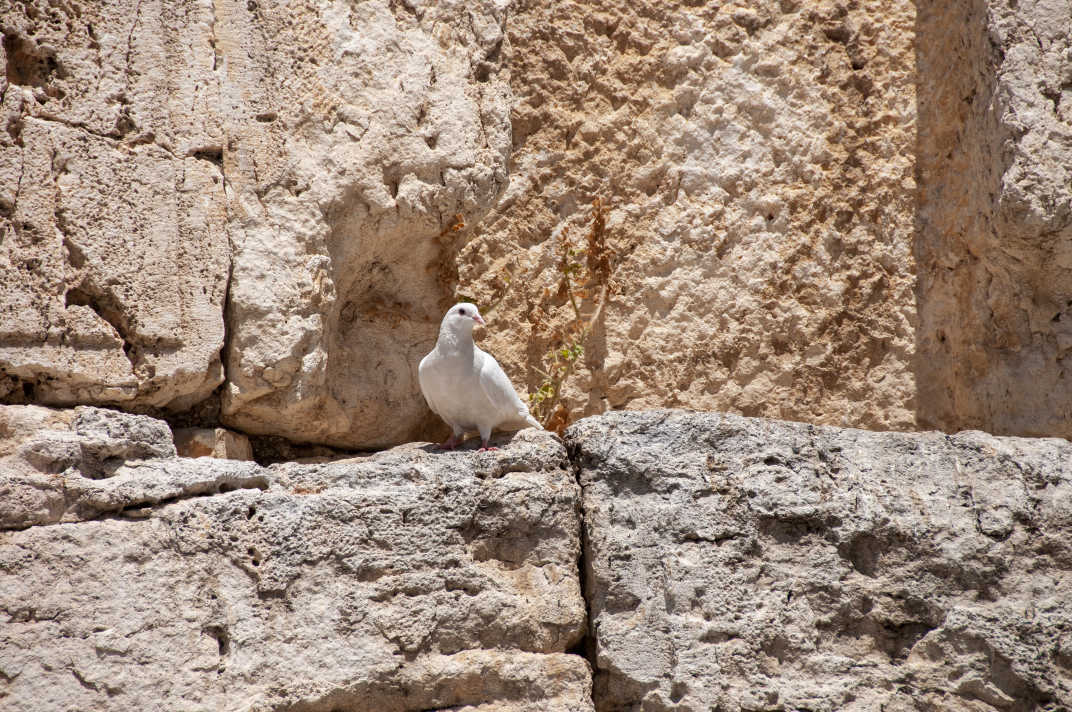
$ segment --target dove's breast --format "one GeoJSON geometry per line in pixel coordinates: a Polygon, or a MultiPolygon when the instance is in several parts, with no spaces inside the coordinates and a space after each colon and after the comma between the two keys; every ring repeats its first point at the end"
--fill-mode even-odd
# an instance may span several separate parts
{"type": "Polygon", "coordinates": [[[479,373],[472,354],[444,356],[432,352],[421,364],[419,373],[422,390],[432,409],[449,424],[467,429],[475,429],[482,420],[482,413],[486,413],[489,405],[479,384],[479,373]]]}

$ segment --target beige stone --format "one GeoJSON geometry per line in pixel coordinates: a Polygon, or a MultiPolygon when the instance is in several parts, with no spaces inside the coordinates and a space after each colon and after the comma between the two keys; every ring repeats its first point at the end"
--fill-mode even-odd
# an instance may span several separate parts
{"type": "Polygon", "coordinates": [[[253,460],[253,453],[249,439],[243,434],[223,428],[178,428],[173,431],[175,446],[180,457],[209,457],[238,460],[253,460]]]}
{"type": "Polygon", "coordinates": [[[419,396],[414,367],[433,342],[438,319],[456,295],[473,298],[490,319],[483,341],[523,392],[540,390],[550,354],[573,342],[565,330],[573,314],[561,286],[559,235],[582,248],[593,197],[605,204],[608,271],[579,286],[581,311],[594,323],[566,385],[558,424],[590,412],[674,405],[874,428],[977,427],[996,432],[1068,435],[1072,217],[1070,25],[1064,1],[711,3],[675,2],[442,3],[125,0],[82,5],[29,0],[0,8],[0,285],[0,400],[7,403],[106,404],[140,412],[181,411],[219,399],[222,424],[236,430],[346,448],[372,448],[439,434],[442,428],[419,396]],[[458,214],[474,233],[454,232],[458,214]]]}
{"type": "Polygon", "coordinates": [[[181,409],[206,397],[223,379],[220,352],[224,338],[223,309],[230,252],[225,223],[226,203],[220,166],[196,152],[204,143],[198,131],[169,110],[184,100],[178,84],[192,90],[211,73],[175,56],[176,48],[197,40],[198,26],[181,26],[155,3],[144,5],[132,1],[82,7],[42,2],[7,4],[2,11],[4,75],[0,81],[0,215],[0,394],[5,400],[57,404],[102,403],[181,409]]]}
{"type": "Polygon", "coordinates": [[[234,147],[225,153],[237,246],[228,313],[227,387],[223,399],[223,422],[239,430],[352,448],[384,446],[413,439],[435,423],[418,391],[415,366],[434,343],[438,323],[452,295],[449,274],[456,214],[470,221],[482,215],[505,185],[509,140],[509,89],[497,75],[506,9],[491,1],[407,5],[381,0],[363,3],[324,3],[315,13],[287,2],[261,2],[255,17],[239,7],[217,21],[216,38],[226,60],[225,87],[244,111],[228,132],[234,147]],[[270,122],[254,120],[266,111],[274,117],[270,122]]]}
{"type": "Polygon", "coordinates": [[[4,710],[127,710],[137,708],[265,711],[473,709],[591,711],[591,672],[583,657],[566,653],[582,636],[585,614],[577,573],[580,545],[579,490],[560,440],[539,431],[516,437],[497,452],[433,453],[415,446],[335,463],[264,467],[234,460],[176,458],[167,424],[156,419],[85,407],[63,412],[24,406],[0,406],[0,454],[0,486],[0,695],[4,710]]]}
{"type": "Polygon", "coordinates": [[[1072,436],[1072,381],[1068,376],[1072,346],[1072,25],[1066,1],[921,3],[919,29],[919,164],[921,177],[917,242],[920,304],[919,351],[920,425],[946,429],[979,428],[998,433],[1072,436]]]}
{"type": "Polygon", "coordinates": [[[614,255],[611,295],[586,343],[583,363],[564,392],[571,417],[611,409],[673,405],[877,428],[912,428],[915,420],[914,169],[914,4],[909,2],[740,3],[604,2],[529,3],[510,16],[506,54],[514,100],[510,187],[459,258],[460,291],[473,297],[489,317],[490,330],[484,343],[519,385],[535,392],[544,378],[538,371],[572,311],[560,292],[554,233],[570,226],[579,247],[592,198],[601,197],[607,207],[607,242],[614,255]]]}

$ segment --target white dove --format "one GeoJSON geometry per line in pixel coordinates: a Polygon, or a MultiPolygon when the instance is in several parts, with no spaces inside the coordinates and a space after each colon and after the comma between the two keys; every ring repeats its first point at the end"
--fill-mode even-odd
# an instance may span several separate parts
{"type": "Polygon", "coordinates": [[[493,428],[520,429],[527,427],[541,428],[517,394],[507,376],[494,358],[475,345],[472,332],[476,324],[486,324],[476,307],[469,303],[459,303],[448,310],[442,320],[435,348],[420,361],[418,373],[421,390],[430,408],[452,428],[453,434],[441,446],[452,450],[466,431],[478,430],[482,440],[481,450],[495,450],[487,445],[493,428]]]}

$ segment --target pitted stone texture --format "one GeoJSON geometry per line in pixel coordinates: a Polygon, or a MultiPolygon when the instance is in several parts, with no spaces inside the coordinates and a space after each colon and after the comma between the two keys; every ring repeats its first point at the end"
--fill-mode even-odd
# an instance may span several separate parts
{"type": "Polygon", "coordinates": [[[919,230],[917,236],[920,306],[918,383],[921,425],[951,430],[973,428],[1005,434],[1072,436],[1072,382],[1067,375],[1072,364],[1072,18],[1065,0],[960,0],[919,3],[919,230]]]}
{"type": "Polygon", "coordinates": [[[35,406],[0,406],[0,457],[12,457],[41,472],[58,473],[72,466],[91,476],[99,475],[107,464],[118,464],[127,460],[167,457],[174,457],[176,453],[171,431],[166,423],[152,418],[92,407],[80,407],[70,410],[56,410],[35,406]]]}
{"type": "Polygon", "coordinates": [[[228,319],[228,385],[222,395],[224,420],[245,431],[350,447],[395,444],[421,432],[428,415],[415,382],[415,365],[435,337],[435,327],[451,292],[455,216],[476,220],[505,186],[509,138],[509,88],[497,78],[506,9],[495,1],[438,3],[346,2],[123,0],[84,4],[18,0],[0,9],[0,245],[0,400],[9,403],[120,405],[130,410],[188,409],[223,383],[224,312],[228,319]]]}
{"type": "Polygon", "coordinates": [[[145,507],[164,501],[243,488],[267,488],[263,472],[255,466],[240,467],[177,458],[171,432],[166,423],[152,418],[85,406],[70,410],[55,410],[34,406],[0,406],[0,529],[19,529],[35,525],[79,521],[120,514],[135,516],[145,507]]]}
{"type": "Polygon", "coordinates": [[[657,411],[586,418],[567,430],[567,446],[581,475],[586,533],[586,586],[596,658],[595,696],[598,709],[753,710],[1061,710],[1072,698],[1072,613],[1066,603],[1072,593],[1072,448],[1068,441],[1000,438],[973,431],[955,435],[878,433],[713,414],[657,411]]]}
{"type": "Polygon", "coordinates": [[[83,4],[17,0],[0,9],[4,73],[0,80],[0,178],[0,279],[6,286],[0,298],[0,397],[8,402],[121,404],[125,407],[183,408],[205,397],[224,380],[220,354],[224,341],[223,311],[231,249],[227,234],[227,200],[218,157],[220,116],[212,66],[208,6],[125,0],[83,4]]]}
{"type": "Polygon", "coordinates": [[[41,107],[28,87],[8,83],[0,107],[0,118],[9,130],[0,134],[0,283],[5,284],[0,303],[0,400],[63,405],[94,403],[179,409],[204,398],[223,381],[220,351],[224,342],[223,306],[230,252],[225,229],[225,199],[219,170],[213,163],[177,155],[155,143],[130,144],[53,116],[50,103],[41,107]]]}
{"type": "MultiPolygon", "coordinates": [[[[105,479],[94,479],[74,464],[59,474],[37,472],[36,490],[60,497],[61,515],[13,523],[11,488],[26,487],[30,468],[9,468],[16,455],[0,463],[4,528],[20,529],[0,533],[0,675],[4,710],[123,710],[142,707],[236,710],[421,710],[435,708],[591,710],[591,676],[584,658],[563,653],[581,638],[586,617],[576,570],[580,546],[579,491],[560,441],[543,432],[514,437],[498,452],[431,453],[417,446],[329,464],[261,467],[253,463],[167,456],[125,461],[105,479]]],[[[22,408],[5,422],[56,424],[79,416],[22,408]]],[[[121,415],[135,433],[143,422],[121,415]]],[[[43,432],[21,440],[48,440],[43,432]]]]}
{"type": "Polygon", "coordinates": [[[510,17],[505,50],[514,96],[511,184],[484,226],[459,254],[460,290],[484,305],[504,295],[489,319],[488,347],[518,384],[534,392],[544,377],[537,371],[572,309],[557,292],[560,273],[552,233],[585,222],[592,197],[601,197],[609,208],[607,233],[617,266],[609,301],[585,346],[584,363],[565,390],[572,417],[610,409],[682,406],[868,427],[911,428],[915,420],[914,169],[914,4],[910,2],[713,2],[602,0],[594,2],[524,3],[510,17]]]}

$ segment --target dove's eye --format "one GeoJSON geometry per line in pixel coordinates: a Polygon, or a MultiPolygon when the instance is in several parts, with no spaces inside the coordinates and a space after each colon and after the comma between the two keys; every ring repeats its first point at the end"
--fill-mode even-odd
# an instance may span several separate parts
{"type": "Polygon", "coordinates": [[[467,316],[467,312],[464,308],[460,308],[462,309],[459,309],[459,314],[463,316],[467,316]]]}

